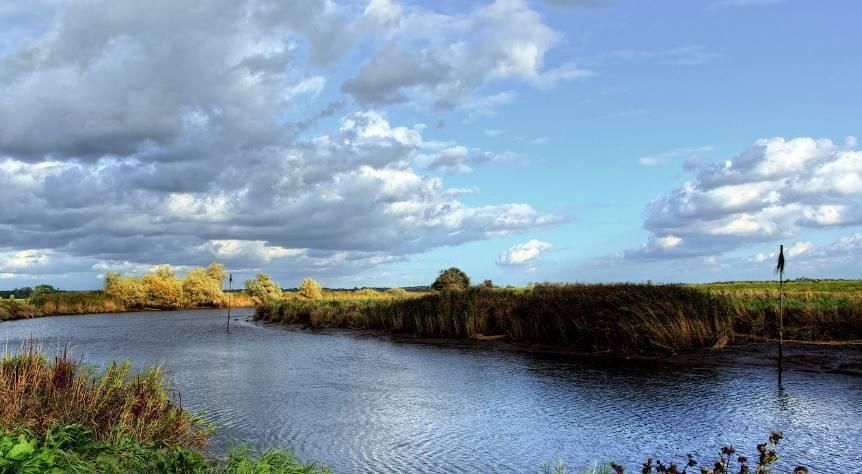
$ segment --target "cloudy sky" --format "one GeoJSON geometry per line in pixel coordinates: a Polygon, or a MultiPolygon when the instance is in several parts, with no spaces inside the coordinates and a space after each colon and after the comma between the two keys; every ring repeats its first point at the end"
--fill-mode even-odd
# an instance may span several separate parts
{"type": "Polygon", "coordinates": [[[440,268],[457,265],[476,279],[518,284],[530,281],[702,281],[769,278],[779,242],[787,247],[789,277],[862,277],[862,152],[854,136],[862,136],[862,29],[857,25],[862,9],[858,1],[730,0],[677,1],[577,0],[288,0],[127,0],[0,0],[0,289],[47,282],[69,289],[97,288],[105,271],[142,272],[161,262],[183,267],[222,261],[240,278],[265,270],[288,288],[310,274],[327,286],[376,286],[428,284],[440,268]]]}

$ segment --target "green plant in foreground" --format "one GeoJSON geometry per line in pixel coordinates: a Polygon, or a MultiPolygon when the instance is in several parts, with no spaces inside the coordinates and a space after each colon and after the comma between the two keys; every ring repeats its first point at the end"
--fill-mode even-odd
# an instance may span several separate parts
{"type": "Polygon", "coordinates": [[[199,452],[177,446],[161,447],[150,444],[141,444],[126,438],[113,442],[102,442],[94,440],[90,431],[81,425],[54,426],[41,437],[29,432],[13,433],[0,431],[0,474],[25,473],[62,473],[67,472],[90,473],[167,473],[236,474],[268,473],[279,474],[329,473],[328,468],[313,463],[307,464],[300,462],[289,450],[269,450],[258,456],[246,447],[230,449],[226,460],[207,460],[199,452]]]}
{"type": "MultiPolygon", "coordinates": [[[[783,432],[772,432],[769,437],[768,442],[756,445],[759,455],[757,461],[753,468],[749,467],[749,460],[743,455],[736,456],[737,452],[732,446],[726,446],[721,449],[718,459],[711,467],[700,467],[698,472],[702,474],[768,474],[773,464],[778,461],[777,446],[783,436],[783,432]]],[[[692,454],[688,454],[688,460],[681,469],[674,462],[666,465],[661,461],[650,458],[641,466],[640,474],[682,474],[687,473],[689,469],[698,469],[698,462],[692,454]]],[[[627,470],[622,466],[611,462],[610,467],[615,474],[624,474],[627,470]]],[[[808,474],[807,468],[797,465],[792,474],[808,474]]],[[[560,470],[557,474],[564,474],[560,470]]]]}

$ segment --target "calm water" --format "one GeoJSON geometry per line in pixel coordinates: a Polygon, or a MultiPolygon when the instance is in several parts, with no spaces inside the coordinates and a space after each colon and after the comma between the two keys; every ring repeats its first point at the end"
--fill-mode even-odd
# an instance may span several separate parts
{"type": "Polygon", "coordinates": [[[206,411],[210,419],[221,425],[216,450],[228,439],[247,441],[259,447],[290,447],[305,459],[324,461],[339,472],[533,472],[557,456],[580,468],[610,459],[626,463],[631,471],[650,454],[683,462],[688,451],[712,455],[726,442],[732,442],[752,459],[754,447],[772,430],[784,430],[786,439],[780,453],[787,459],[813,467],[813,472],[862,472],[862,378],[792,371],[785,374],[783,391],[778,390],[773,368],[725,363],[672,368],[545,356],[492,348],[450,347],[392,342],[386,338],[342,332],[317,334],[234,320],[230,336],[225,334],[223,310],[58,317],[0,323],[0,341],[17,350],[22,340],[34,335],[50,348],[70,343],[74,352],[97,365],[116,358],[131,358],[137,366],[162,363],[184,405],[206,411]],[[817,465],[825,459],[834,459],[836,465],[817,465]]]}

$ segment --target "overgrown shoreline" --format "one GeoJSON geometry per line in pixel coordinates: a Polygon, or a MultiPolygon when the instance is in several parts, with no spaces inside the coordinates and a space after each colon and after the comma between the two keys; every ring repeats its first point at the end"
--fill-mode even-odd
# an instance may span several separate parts
{"type": "MultiPolygon", "coordinates": [[[[717,348],[753,337],[777,337],[778,300],[767,290],[749,290],[747,295],[709,286],[613,284],[609,285],[538,285],[530,289],[473,288],[466,290],[448,290],[411,298],[325,299],[275,299],[257,305],[255,319],[269,322],[298,324],[317,329],[322,328],[372,329],[419,338],[478,339],[493,337],[512,342],[558,346],[582,352],[663,353],[706,348],[717,348]]],[[[855,293],[844,295],[825,295],[809,291],[797,292],[790,290],[785,297],[785,338],[792,340],[862,340],[862,299],[855,293]]]]}
{"type": "Polygon", "coordinates": [[[328,473],[326,466],[302,463],[288,450],[269,450],[257,456],[248,447],[231,450],[226,459],[210,459],[204,455],[213,430],[201,416],[192,414],[173,401],[161,370],[154,368],[132,373],[129,362],[109,364],[102,372],[78,363],[66,352],[49,357],[40,353],[34,344],[28,343],[18,355],[4,354],[0,362],[0,433],[0,474],[21,472],[36,473],[76,472],[143,473],[245,473],[258,472],[281,473],[328,473]]]}

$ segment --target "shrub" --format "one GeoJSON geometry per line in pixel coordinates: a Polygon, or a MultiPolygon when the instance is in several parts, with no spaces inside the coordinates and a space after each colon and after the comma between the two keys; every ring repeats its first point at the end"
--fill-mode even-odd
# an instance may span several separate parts
{"type": "Polygon", "coordinates": [[[386,294],[391,297],[396,298],[404,298],[408,296],[408,292],[402,288],[391,288],[387,290],[386,289],[386,294]]]}
{"type": "Polygon", "coordinates": [[[277,282],[273,281],[269,275],[265,273],[258,273],[255,279],[246,280],[244,284],[248,294],[258,305],[281,298],[283,292],[277,282]]]}
{"type": "Polygon", "coordinates": [[[299,288],[299,292],[300,296],[309,299],[315,300],[323,298],[322,292],[320,284],[312,278],[307,278],[302,281],[299,288]]]}
{"type": "Polygon", "coordinates": [[[448,290],[464,290],[470,287],[470,279],[465,272],[455,267],[444,270],[441,270],[439,275],[432,285],[431,284],[432,289],[439,291],[448,290]]]}
{"type": "Polygon", "coordinates": [[[182,288],[186,305],[194,307],[214,307],[221,306],[224,301],[224,294],[222,290],[223,277],[202,268],[192,269],[182,280],[182,288]]]}
{"type": "Polygon", "coordinates": [[[145,274],[143,278],[143,285],[146,296],[146,306],[161,309],[176,309],[181,308],[184,304],[184,299],[182,282],[176,279],[175,272],[168,266],[158,267],[156,272],[145,274]]]}

